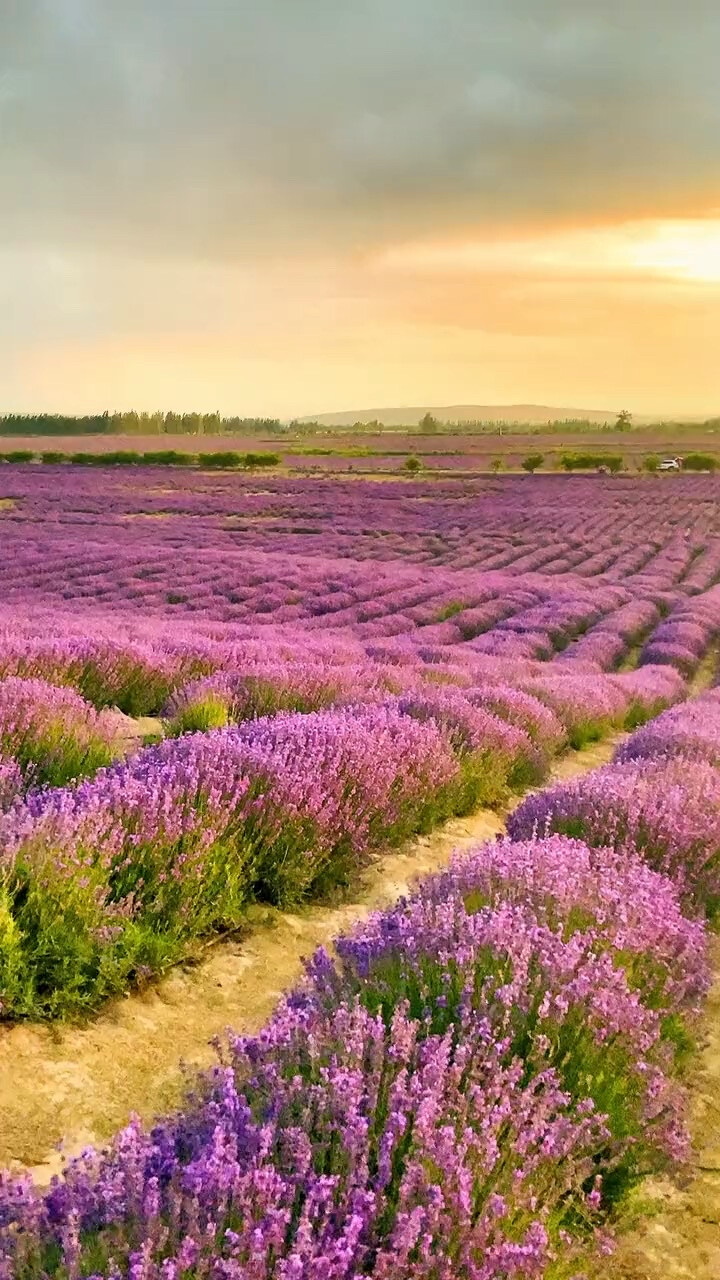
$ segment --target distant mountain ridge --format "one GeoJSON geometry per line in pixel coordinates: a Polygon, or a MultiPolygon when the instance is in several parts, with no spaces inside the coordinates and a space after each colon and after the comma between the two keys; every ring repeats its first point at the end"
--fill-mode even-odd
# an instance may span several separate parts
{"type": "Polygon", "coordinates": [[[342,427],[352,426],[356,423],[382,422],[386,426],[416,426],[428,412],[442,423],[469,422],[489,422],[528,423],[540,426],[554,421],[575,420],[584,420],[600,424],[613,423],[618,415],[616,410],[583,409],[530,404],[497,405],[463,404],[459,405],[435,406],[428,405],[400,407],[394,406],[306,415],[298,419],[299,422],[317,422],[323,425],[342,427]]]}

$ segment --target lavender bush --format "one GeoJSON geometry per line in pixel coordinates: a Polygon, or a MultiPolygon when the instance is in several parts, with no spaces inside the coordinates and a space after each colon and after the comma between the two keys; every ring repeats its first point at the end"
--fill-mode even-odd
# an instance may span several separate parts
{"type": "Polygon", "coordinates": [[[515,841],[555,832],[579,838],[593,845],[608,845],[638,853],[654,868],[674,878],[688,907],[715,917],[720,907],[720,772],[704,761],[676,759],[643,760],[608,766],[584,777],[526,798],[508,819],[508,832],[515,841]]]}
{"type": "Polygon", "coordinates": [[[617,749],[614,759],[617,763],[679,756],[689,761],[693,759],[705,759],[716,765],[720,764],[720,690],[712,690],[701,697],[667,710],[634,734],[617,749]]]}
{"type": "Polygon", "coordinates": [[[76,778],[91,775],[121,752],[118,726],[112,715],[99,714],[72,689],[55,687],[41,680],[8,677],[0,681],[0,750],[4,755],[13,756],[27,784],[61,786],[76,778]]]}

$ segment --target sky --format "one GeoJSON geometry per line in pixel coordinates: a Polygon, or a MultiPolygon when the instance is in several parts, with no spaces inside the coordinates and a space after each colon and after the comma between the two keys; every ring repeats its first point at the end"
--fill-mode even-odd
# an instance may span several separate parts
{"type": "Polygon", "coordinates": [[[663,414],[720,414],[720,5],[714,0],[196,0],[0,0],[0,412],[171,408],[282,416],[375,405],[534,402],[663,414]]]}

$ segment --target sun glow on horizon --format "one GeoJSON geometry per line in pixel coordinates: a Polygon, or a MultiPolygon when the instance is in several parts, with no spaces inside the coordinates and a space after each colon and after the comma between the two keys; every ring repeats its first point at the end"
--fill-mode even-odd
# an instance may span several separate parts
{"type": "Polygon", "coordinates": [[[676,220],[642,220],[609,227],[580,228],[512,238],[488,236],[479,240],[414,242],[392,246],[372,259],[378,270],[394,273],[515,273],[605,276],[639,276],[706,284],[720,284],[720,215],[712,218],[676,220]]]}
{"type": "Polygon", "coordinates": [[[655,233],[636,245],[634,256],[634,265],[640,268],[692,281],[711,283],[720,283],[720,219],[657,223],[655,233]]]}

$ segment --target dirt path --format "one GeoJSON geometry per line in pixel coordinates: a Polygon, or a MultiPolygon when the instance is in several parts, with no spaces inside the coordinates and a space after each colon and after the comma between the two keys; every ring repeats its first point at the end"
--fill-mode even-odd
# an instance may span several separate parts
{"type": "Polygon", "coordinates": [[[716,976],[705,1011],[703,1048],[691,1082],[691,1131],[693,1139],[693,1157],[688,1175],[677,1180],[650,1179],[642,1184],[637,1193],[638,1221],[622,1237],[611,1275],[614,1280],[718,1280],[720,1276],[720,940],[715,940],[713,957],[716,976]]]}
{"type": "MultiPolygon", "coordinates": [[[[283,993],[300,974],[302,958],[368,913],[405,893],[416,878],[446,865],[454,849],[467,849],[503,830],[503,815],[482,809],[466,819],[451,821],[438,831],[380,859],[370,868],[354,899],[336,907],[314,906],[293,914],[258,908],[253,911],[253,930],[245,940],[218,944],[197,967],[177,967],[167,978],[147,990],[112,1003],[92,1022],[82,1027],[21,1024],[0,1032],[0,1168],[28,1169],[41,1185],[62,1167],[62,1152],[73,1155],[89,1143],[102,1143],[135,1112],[148,1119],[175,1106],[182,1097],[184,1082],[183,1063],[191,1068],[208,1065],[215,1057],[209,1042],[228,1027],[249,1032],[259,1028],[283,993]]],[[[617,737],[578,753],[570,753],[556,763],[553,778],[569,778],[610,760],[617,737]]]]}

